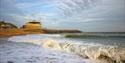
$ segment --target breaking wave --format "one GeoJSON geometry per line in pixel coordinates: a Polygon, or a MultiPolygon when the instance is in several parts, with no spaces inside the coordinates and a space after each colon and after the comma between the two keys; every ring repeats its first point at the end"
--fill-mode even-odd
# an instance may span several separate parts
{"type": "Polygon", "coordinates": [[[28,42],[36,44],[41,46],[41,47],[57,50],[64,51],[70,53],[76,54],[84,58],[87,58],[97,60],[107,61],[107,63],[124,63],[125,61],[125,48],[114,46],[107,45],[95,44],[89,44],[77,42],[75,42],[71,40],[61,39],[57,39],[53,37],[62,37],[59,35],[50,35],[52,36],[48,35],[44,35],[34,36],[28,35],[26,36],[18,36],[12,37],[8,39],[9,41],[24,42],[28,42]],[[32,36],[32,40],[31,38],[32,36]],[[44,37],[45,36],[47,37],[44,37]],[[35,38],[36,37],[38,38],[35,38]],[[24,40],[26,41],[23,41],[24,40]]]}

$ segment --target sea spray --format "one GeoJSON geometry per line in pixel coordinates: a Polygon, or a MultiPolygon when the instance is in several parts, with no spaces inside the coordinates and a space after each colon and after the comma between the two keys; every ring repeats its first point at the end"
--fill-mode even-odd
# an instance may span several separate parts
{"type": "Polygon", "coordinates": [[[64,39],[65,38],[58,39],[57,40],[57,35],[58,37],[59,38],[59,35],[58,35],[57,34],[55,39],[55,35],[46,35],[42,34],[44,35],[33,35],[19,36],[15,36],[8,39],[9,41],[20,42],[26,42],[35,44],[40,45],[45,48],[47,48],[57,50],[64,51],[70,53],[76,54],[84,58],[87,58],[97,60],[101,60],[106,62],[107,60],[107,63],[125,63],[125,48],[123,47],[121,47],[106,45],[99,44],[95,43],[97,44],[93,43],[92,44],[90,43],[86,43],[77,41],[64,39]]]}
{"type": "Polygon", "coordinates": [[[62,50],[67,52],[76,54],[81,56],[85,58],[88,58],[98,60],[105,60],[109,62],[107,63],[115,63],[113,62],[120,63],[124,63],[125,59],[125,48],[121,48],[114,46],[106,46],[102,45],[104,46],[100,45],[102,46],[98,45],[92,45],[94,46],[90,45],[86,45],[78,43],[79,44],[75,43],[72,43],[64,41],[66,42],[60,42],[59,40],[49,39],[48,40],[46,39],[47,40],[43,43],[43,47],[46,48],[50,48],[56,50],[62,50]]]}

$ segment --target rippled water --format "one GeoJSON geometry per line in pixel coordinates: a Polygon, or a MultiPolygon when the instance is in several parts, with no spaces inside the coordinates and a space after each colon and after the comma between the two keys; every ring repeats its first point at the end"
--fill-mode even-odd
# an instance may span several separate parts
{"type": "Polygon", "coordinates": [[[116,37],[102,38],[98,38],[94,37],[96,38],[84,38],[86,39],[78,38],[72,38],[74,39],[70,38],[70,39],[78,42],[87,43],[94,43],[106,45],[110,45],[122,47],[125,47],[125,37],[116,37]]]}
{"type": "Polygon", "coordinates": [[[122,36],[113,37],[112,35],[112,37],[100,38],[95,37],[87,38],[64,38],[64,35],[56,34],[57,35],[51,34],[53,35],[46,34],[42,34],[40,35],[33,35],[19,36],[15,36],[8,39],[9,41],[20,42],[26,42],[33,43],[39,45],[43,46],[41,47],[57,50],[61,50],[66,52],[73,53],[85,58],[94,59],[99,59],[109,61],[108,63],[113,63],[115,61],[117,63],[124,63],[125,59],[125,41],[124,36],[120,37],[122,36]]]}

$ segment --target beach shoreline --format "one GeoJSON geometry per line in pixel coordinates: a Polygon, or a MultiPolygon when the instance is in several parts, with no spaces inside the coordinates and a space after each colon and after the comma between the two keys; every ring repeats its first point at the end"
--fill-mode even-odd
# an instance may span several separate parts
{"type": "MultiPolygon", "coordinates": [[[[27,53],[24,53],[23,52],[28,52],[29,53],[28,58],[29,56],[31,57],[33,53],[38,56],[45,55],[45,56],[41,58],[40,56],[41,59],[45,57],[46,57],[46,55],[49,57],[51,57],[51,55],[49,56],[47,55],[52,53],[52,55],[58,54],[58,53],[60,54],[55,57],[55,55],[54,58],[59,59],[60,55],[67,54],[66,57],[61,57],[61,59],[71,59],[70,61],[74,58],[75,62],[74,63],[80,62],[81,63],[115,63],[116,59],[119,63],[119,61],[123,61],[124,63],[124,59],[125,50],[124,48],[120,49],[116,47],[112,46],[108,46],[96,44],[97,45],[78,43],[76,41],[74,42],[64,39],[58,39],[56,38],[61,38],[63,37],[59,34],[33,34],[29,35],[17,36],[10,37],[6,37],[0,38],[0,51],[1,49],[2,53],[0,53],[0,55],[11,56],[7,54],[6,53],[10,52],[13,54],[10,54],[15,56],[16,54],[18,57],[22,56],[20,57],[25,57],[25,54],[27,53]],[[11,52],[11,48],[13,51],[13,52],[11,52]],[[41,54],[36,54],[39,52],[41,54]],[[110,60],[112,62],[107,62],[110,60]],[[76,57],[71,57],[74,56],[75,54],[75,56],[76,57]],[[69,57],[67,58],[67,56],[71,56],[69,57]],[[24,51],[22,52],[20,52],[20,51],[24,51]],[[17,54],[19,54],[19,56],[17,55],[17,54]],[[122,53],[124,55],[121,55],[122,53]],[[119,57],[120,54],[121,56],[119,57]],[[28,46],[28,50],[27,48],[28,46]],[[121,58],[122,56],[123,58],[121,58]],[[14,50],[13,49],[14,47],[14,50]],[[39,49],[36,49],[37,48],[39,49]],[[8,50],[9,48],[9,51],[8,50]],[[44,52],[45,51],[47,52],[44,52]],[[75,60],[76,59],[78,60],[75,60]],[[82,60],[79,60],[80,59],[82,60]]],[[[45,62],[49,60],[43,59],[46,61],[42,63],[48,63],[50,62],[45,62]]],[[[59,61],[61,60],[57,60],[57,63],[63,63],[59,61]]],[[[69,60],[64,60],[65,62],[66,63],[71,63],[66,61],[68,61],[69,60]]],[[[23,61],[24,59],[23,60],[19,60],[19,61],[23,61]]],[[[28,63],[26,62],[21,62],[24,63],[28,63]]],[[[3,57],[5,58],[6,57],[2,56],[3,57]]],[[[14,61],[16,60],[14,59],[13,59],[14,61]]],[[[38,63],[40,62],[35,62],[38,63]]],[[[0,58],[2,59],[4,58],[0,58]]],[[[7,59],[9,59],[8,57],[7,59]]],[[[41,61],[43,61],[42,59],[41,61]]]]}
{"type": "Polygon", "coordinates": [[[28,62],[33,63],[42,63],[40,62],[45,63],[101,63],[98,61],[88,59],[84,59],[76,55],[67,53],[61,51],[57,51],[43,48],[42,47],[35,44],[29,43],[24,43],[14,42],[8,41],[8,37],[4,38],[6,37],[2,38],[0,38],[0,52],[1,50],[0,55],[1,55],[0,59],[0,63],[30,63],[28,62]]]}
{"type": "Polygon", "coordinates": [[[0,30],[0,37],[6,37],[17,36],[22,35],[35,34],[44,34],[46,33],[42,30],[40,29],[33,31],[35,30],[22,29],[6,29],[8,30],[4,29],[6,30],[0,30]]]}

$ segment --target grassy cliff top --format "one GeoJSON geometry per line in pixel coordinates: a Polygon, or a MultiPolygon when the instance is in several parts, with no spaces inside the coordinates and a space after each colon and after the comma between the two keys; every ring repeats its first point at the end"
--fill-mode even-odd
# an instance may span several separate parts
{"type": "Polygon", "coordinates": [[[11,23],[6,22],[2,21],[0,21],[0,26],[5,25],[9,25],[15,28],[17,28],[17,26],[11,23]]]}

